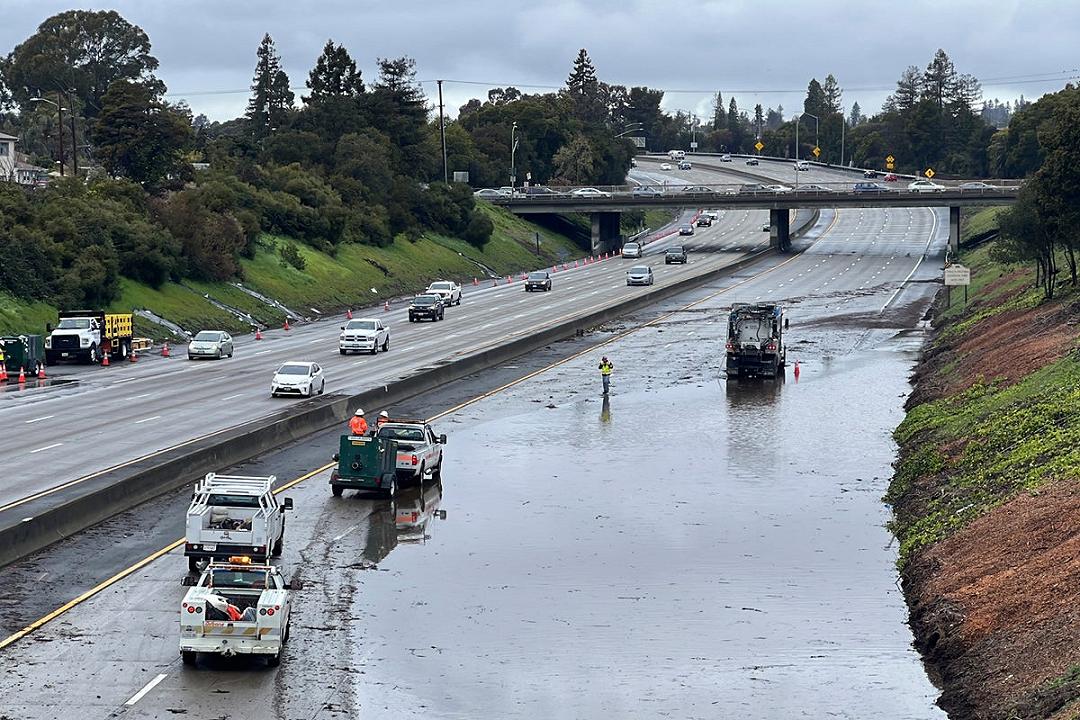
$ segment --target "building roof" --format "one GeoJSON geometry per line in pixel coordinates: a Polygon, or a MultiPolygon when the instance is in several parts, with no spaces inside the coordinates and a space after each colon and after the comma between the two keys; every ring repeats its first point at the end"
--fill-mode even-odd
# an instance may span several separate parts
{"type": "Polygon", "coordinates": [[[0,140],[5,140],[18,141],[17,137],[0,132],[0,140]]]}

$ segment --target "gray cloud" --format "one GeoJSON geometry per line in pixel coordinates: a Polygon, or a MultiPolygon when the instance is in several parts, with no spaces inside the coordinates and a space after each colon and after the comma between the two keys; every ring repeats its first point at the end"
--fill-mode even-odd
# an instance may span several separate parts
{"type": "MultiPolygon", "coordinates": [[[[938,47],[946,48],[960,71],[973,73],[984,81],[986,98],[1034,97],[1062,86],[1064,79],[1028,83],[1032,75],[1071,69],[1080,65],[1074,53],[1080,39],[1080,4],[1064,0],[1033,3],[1016,0],[891,1],[695,0],[660,2],[645,0],[553,0],[525,3],[504,0],[406,1],[337,0],[284,2],[261,0],[116,0],[108,5],[148,32],[173,99],[185,98],[195,111],[223,120],[243,113],[257,48],[264,31],[273,35],[294,86],[301,86],[327,38],[346,45],[361,65],[367,80],[373,79],[375,58],[408,54],[417,60],[420,80],[470,80],[523,88],[562,84],[579,47],[587,47],[603,81],[668,89],[665,107],[709,114],[711,93],[721,89],[726,101],[734,93],[741,108],[783,105],[788,112],[800,107],[808,79],[834,73],[845,89],[844,102],[858,101],[865,110],[876,111],[905,66],[924,66],[938,47]]],[[[73,0],[6,0],[0,47],[4,53],[33,32],[44,17],[71,7],[102,7],[73,0]]],[[[471,97],[486,97],[486,87],[448,82],[445,87],[446,104],[454,110],[471,97]]],[[[434,82],[424,88],[434,97],[434,82]]]]}

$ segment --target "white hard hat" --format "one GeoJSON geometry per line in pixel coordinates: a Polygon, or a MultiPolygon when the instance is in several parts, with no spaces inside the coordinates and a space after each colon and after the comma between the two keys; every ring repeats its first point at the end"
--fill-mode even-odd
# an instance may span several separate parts
{"type": "Polygon", "coordinates": [[[382,417],[389,418],[388,412],[384,410],[379,413],[379,416],[382,417]]]}
{"type": "Polygon", "coordinates": [[[358,410],[354,413],[355,415],[356,416],[364,416],[364,414],[365,414],[363,409],[356,409],[358,410]]]}

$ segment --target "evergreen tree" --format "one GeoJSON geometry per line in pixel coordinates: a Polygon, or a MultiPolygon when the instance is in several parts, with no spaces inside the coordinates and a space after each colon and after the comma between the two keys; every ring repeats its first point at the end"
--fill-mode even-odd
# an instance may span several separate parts
{"type": "Polygon", "coordinates": [[[597,88],[597,79],[595,69],[586,49],[582,48],[574,61],[572,70],[566,82],[567,91],[574,97],[584,97],[595,96],[597,88]]]}
{"type": "Polygon", "coordinates": [[[714,99],[713,130],[719,130],[727,128],[727,116],[723,102],[722,93],[718,91],[714,99]]]}
{"type": "Polygon", "coordinates": [[[811,79],[808,85],[807,95],[804,101],[804,112],[816,116],[820,118],[828,112],[825,92],[820,83],[815,79],[811,79]]]}
{"type": "Polygon", "coordinates": [[[764,111],[762,105],[759,103],[755,105],[754,126],[756,137],[760,138],[764,128],[764,111]]]}
{"type": "Polygon", "coordinates": [[[943,49],[939,49],[927,67],[922,79],[922,98],[933,102],[939,111],[943,111],[948,103],[955,97],[956,85],[958,80],[957,73],[953,64],[943,49]]]}
{"type": "Polygon", "coordinates": [[[905,69],[897,83],[897,89],[887,99],[884,106],[885,112],[895,112],[904,113],[913,108],[923,94],[923,77],[917,66],[912,65],[905,69]]]}
{"type": "Polygon", "coordinates": [[[426,98],[416,79],[415,61],[407,56],[394,59],[378,59],[379,77],[366,103],[372,124],[388,137],[402,159],[399,171],[410,176],[423,176],[434,162],[433,147],[426,146],[434,140],[427,128],[428,111],[426,98]]]}
{"type": "Polygon", "coordinates": [[[365,90],[360,71],[344,46],[336,45],[332,40],[328,40],[314,67],[310,72],[306,85],[310,91],[310,95],[302,98],[303,102],[307,104],[327,96],[344,97],[355,97],[363,94],[365,90]]]}
{"type": "Polygon", "coordinates": [[[825,109],[829,113],[840,113],[841,109],[842,91],[835,77],[830,73],[826,78],[823,87],[825,109]]]}
{"type": "Polygon", "coordinates": [[[783,110],[782,105],[775,109],[769,108],[766,113],[765,128],[768,130],[777,130],[783,123],[783,110]]]}
{"type": "Polygon", "coordinates": [[[272,130],[281,126],[285,121],[288,109],[292,108],[294,96],[289,86],[288,77],[281,68],[280,59],[273,40],[269,34],[265,34],[257,52],[257,63],[251,88],[252,96],[249,102],[246,115],[252,130],[256,136],[265,136],[272,130]]]}
{"type": "Polygon", "coordinates": [[[733,152],[740,152],[743,148],[746,133],[742,117],[740,114],[735,97],[732,97],[729,103],[727,117],[728,129],[730,136],[730,145],[729,150],[733,152]]]}
{"type": "Polygon", "coordinates": [[[857,101],[853,103],[848,120],[849,127],[854,127],[862,123],[865,119],[861,111],[861,107],[857,101]]]}

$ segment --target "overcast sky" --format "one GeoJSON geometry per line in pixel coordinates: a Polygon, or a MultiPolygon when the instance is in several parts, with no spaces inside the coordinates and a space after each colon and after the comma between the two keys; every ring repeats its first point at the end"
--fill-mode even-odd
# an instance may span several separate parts
{"type": "Polygon", "coordinates": [[[711,93],[722,90],[726,103],[734,93],[741,109],[782,104],[788,116],[801,105],[808,79],[834,73],[844,90],[844,105],[858,101],[865,112],[877,110],[906,65],[925,67],[937,48],[945,48],[960,71],[975,74],[984,84],[984,98],[1038,97],[1080,74],[1080,4],[1074,0],[816,0],[398,0],[121,0],[93,3],[47,0],[2,0],[0,53],[7,54],[48,16],[70,8],[114,9],[147,32],[171,100],[185,99],[194,111],[222,121],[243,113],[253,72],[256,47],[265,31],[273,36],[293,85],[300,89],[328,37],[346,46],[362,68],[365,81],[372,82],[376,57],[414,57],[426,93],[435,100],[435,79],[443,78],[445,102],[452,113],[471,97],[485,98],[488,87],[513,85],[528,93],[563,84],[579,47],[588,48],[601,81],[666,89],[665,109],[711,114],[711,93]]]}

